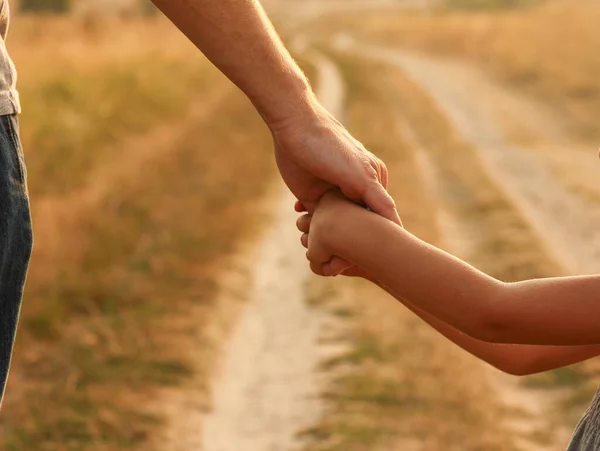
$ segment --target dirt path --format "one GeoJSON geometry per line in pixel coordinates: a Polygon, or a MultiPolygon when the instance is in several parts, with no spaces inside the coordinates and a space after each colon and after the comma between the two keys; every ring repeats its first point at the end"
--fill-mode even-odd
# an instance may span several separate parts
{"type": "Polygon", "coordinates": [[[313,375],[318,358],[317,342],[321,320],[318,314],[304,303],[303,291],[308,272],[293,226],[296,215],[291,207],[294,200],[286,191],[273,207],[278,212],[275,221],[259,243],[252,286],[248,293],[248,303],[226,349],[222,367],[216,378],[213,389],[214,409],[204,420],[203,451],[250,450],[291,450],[295,434],[302,426],[307,425],[320,413],[316,380],[313,375]]]}
{"type": "MultiPolygon", "coordinates": [[[[322,408],[319,398],[319,388],[316,368],[325,351],[318,341],[325,320],[324,315],[306,305],[304,291],[309,272],[294,224],[297,215],[293,210],[293,196],[281,185],[281,194],[273,206],[275,219],[258,243],[252,285],[248,290],[247,305],[224,352],[224,358],[213,387],[213,408],[203,421],[202,451],[283,451],[296,449],[298,444],[296,434],[319,418],[322,408]]],[[[320,74],[319,95],[324,105],[338,116],[342,113],[343,83],[335,67],[320,55],[314,59],[320,74]]]]}

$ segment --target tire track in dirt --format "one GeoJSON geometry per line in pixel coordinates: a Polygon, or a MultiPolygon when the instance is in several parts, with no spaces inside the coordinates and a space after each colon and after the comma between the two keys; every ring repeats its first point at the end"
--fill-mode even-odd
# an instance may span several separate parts
{"type": "MultiPolygon", "coordinates": [[[[486,365],[490,386],[495,387],[495,394],[503,404],[518,415],[504,415],[501,422],[511,433],[510,440],[520,449],[530,451],[549,451],[559,449],[566,440],[568,432],[559,433],[548,443],[543,444],[531,438],[540,435],[546,435],[553,427],[552,420],[546,414],[551,410],[557,397],[552,394],[528,389],[519,384],[519,379],[508,375],[486,365]]],[[[436,219],[445,247],[453,254],[464,259],[469,257],[477,247],[480,236],[469,221],[458,217],[444,206],[452,202],[448,197],[448,192],[452,192],[452,188],[444,183],[436,163],[424,148],[414,130],[399,117],[397,124],[402,127],[401,133],[414,153],[417,164],[432,198],[439,199],[436,219]]]]}
{"type": "MultiPolygon", "coordinates": [[[[322,413],[317,366],[328,350],[319,340],[327,319],[323,313],[308,306],[305,297],[305,288],[310,273],[294,226],[297,215],[293,210],[294,196],[283,186],[277,186],[281,193],[273,204],[274,220],[257,243],[254,255],[251,286],[247,289],[247,303],[225,349],[221,367],[215,378],[213,388],[213,410],[204,418],[201,449],[205,451],[285,451],[299,448],[301,444],[297,438],[297,433],[316,422],[322,413]]],[[[343,94],[343,82],[335,66],[322,56],[315,55],[313,60],[319,73],[318,95],[325,107],[338,117],[342,114],[343,94]]]]}
{"type": "MultiPolygon", "coordinates": [[[[600,230],[597,226],[600,220],[600,209],[594,209],[582,199],[574,195],[554,176],[551,159],[520,145],[511,143],[503,126],[507,117],[528,129],[529,133],[543,141],[549,141],[560,136],[560,130],[555,121],[546,120],[547,115],[533,104],[517,98],[508,91],[493,83],[474,67],[452,61],[440,60],[425,56],[361,45],[361,53],[369,52],[371,56],[394,64],[431,94],[441,109],[453,123],[463,138],[476,149],[487,170],[487,175],[500,187],[552,253],[557,262],[562,263],[567,274],[597,274],[600,267],[600,230]]],[[[596,157],[590,151],[590,162],[596,157]]]]}

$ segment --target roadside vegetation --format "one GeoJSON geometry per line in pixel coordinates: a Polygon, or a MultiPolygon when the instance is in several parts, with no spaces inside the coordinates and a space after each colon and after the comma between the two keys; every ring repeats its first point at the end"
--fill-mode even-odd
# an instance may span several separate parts
{"type": "Polygon", "coordinates": [[[163,422],[161,410],[155,403],[163,390],[210,372],[210,353],[214,345],[203,331],[218,305],[219,281],[229,255],[233,255],[241,242],[256,230],[259,215],[255,214],[273,172],[270,137],[250,104],[173,28],[164,21],[106,21],[109,36],[67,18],[46,19],[45,34],[37,28],[43,19],[26,17],[14,28],[12,52],[20,68],[23,110],[21,125],[28,168],[36,243],[26,291],[11,377],[0,423],[0,448],[10,451],[33,449],[42,451],[152,449],[152,438],[163,422]],[[207,356],[204,368],[193,367],[190,348],[207,356]]]}

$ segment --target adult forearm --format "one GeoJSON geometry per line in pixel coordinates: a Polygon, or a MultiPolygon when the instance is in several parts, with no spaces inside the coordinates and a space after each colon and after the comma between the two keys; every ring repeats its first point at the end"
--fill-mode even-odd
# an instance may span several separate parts
{"type": "Polygon", "coordinates": [[[306,78],[281,41],[260,4],[257,0],[152,0],[191,41],[234,83],[247,95],[268,124],[275,124],[300,115],[309,115],[313,107],[314,97],[306,78]]]}

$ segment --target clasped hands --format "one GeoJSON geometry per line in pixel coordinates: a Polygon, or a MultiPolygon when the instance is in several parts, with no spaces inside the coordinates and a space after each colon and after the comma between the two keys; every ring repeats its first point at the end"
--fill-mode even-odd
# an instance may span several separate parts
{"type": "Polygon", "coordinates": [[[303,234],[302,243],[309,248],[307,254],[313,272],[321,276],[350,275],[362,275],[360,270],[334,252],[328,244],[326,231],[333,218],[331,212],[341,212],[354,204],[364,206],[373,212],[397,224],[402,225],[392,198],[388,193],[388,172],[385,164],[370,152],[345,129],[346,128],[315,100],[304,114],[269,125],[273,136],[277,164],[283,180],[298,200],[295,207],[298,212],[307,212],[298,221],[298,227],[303,234]]]}

